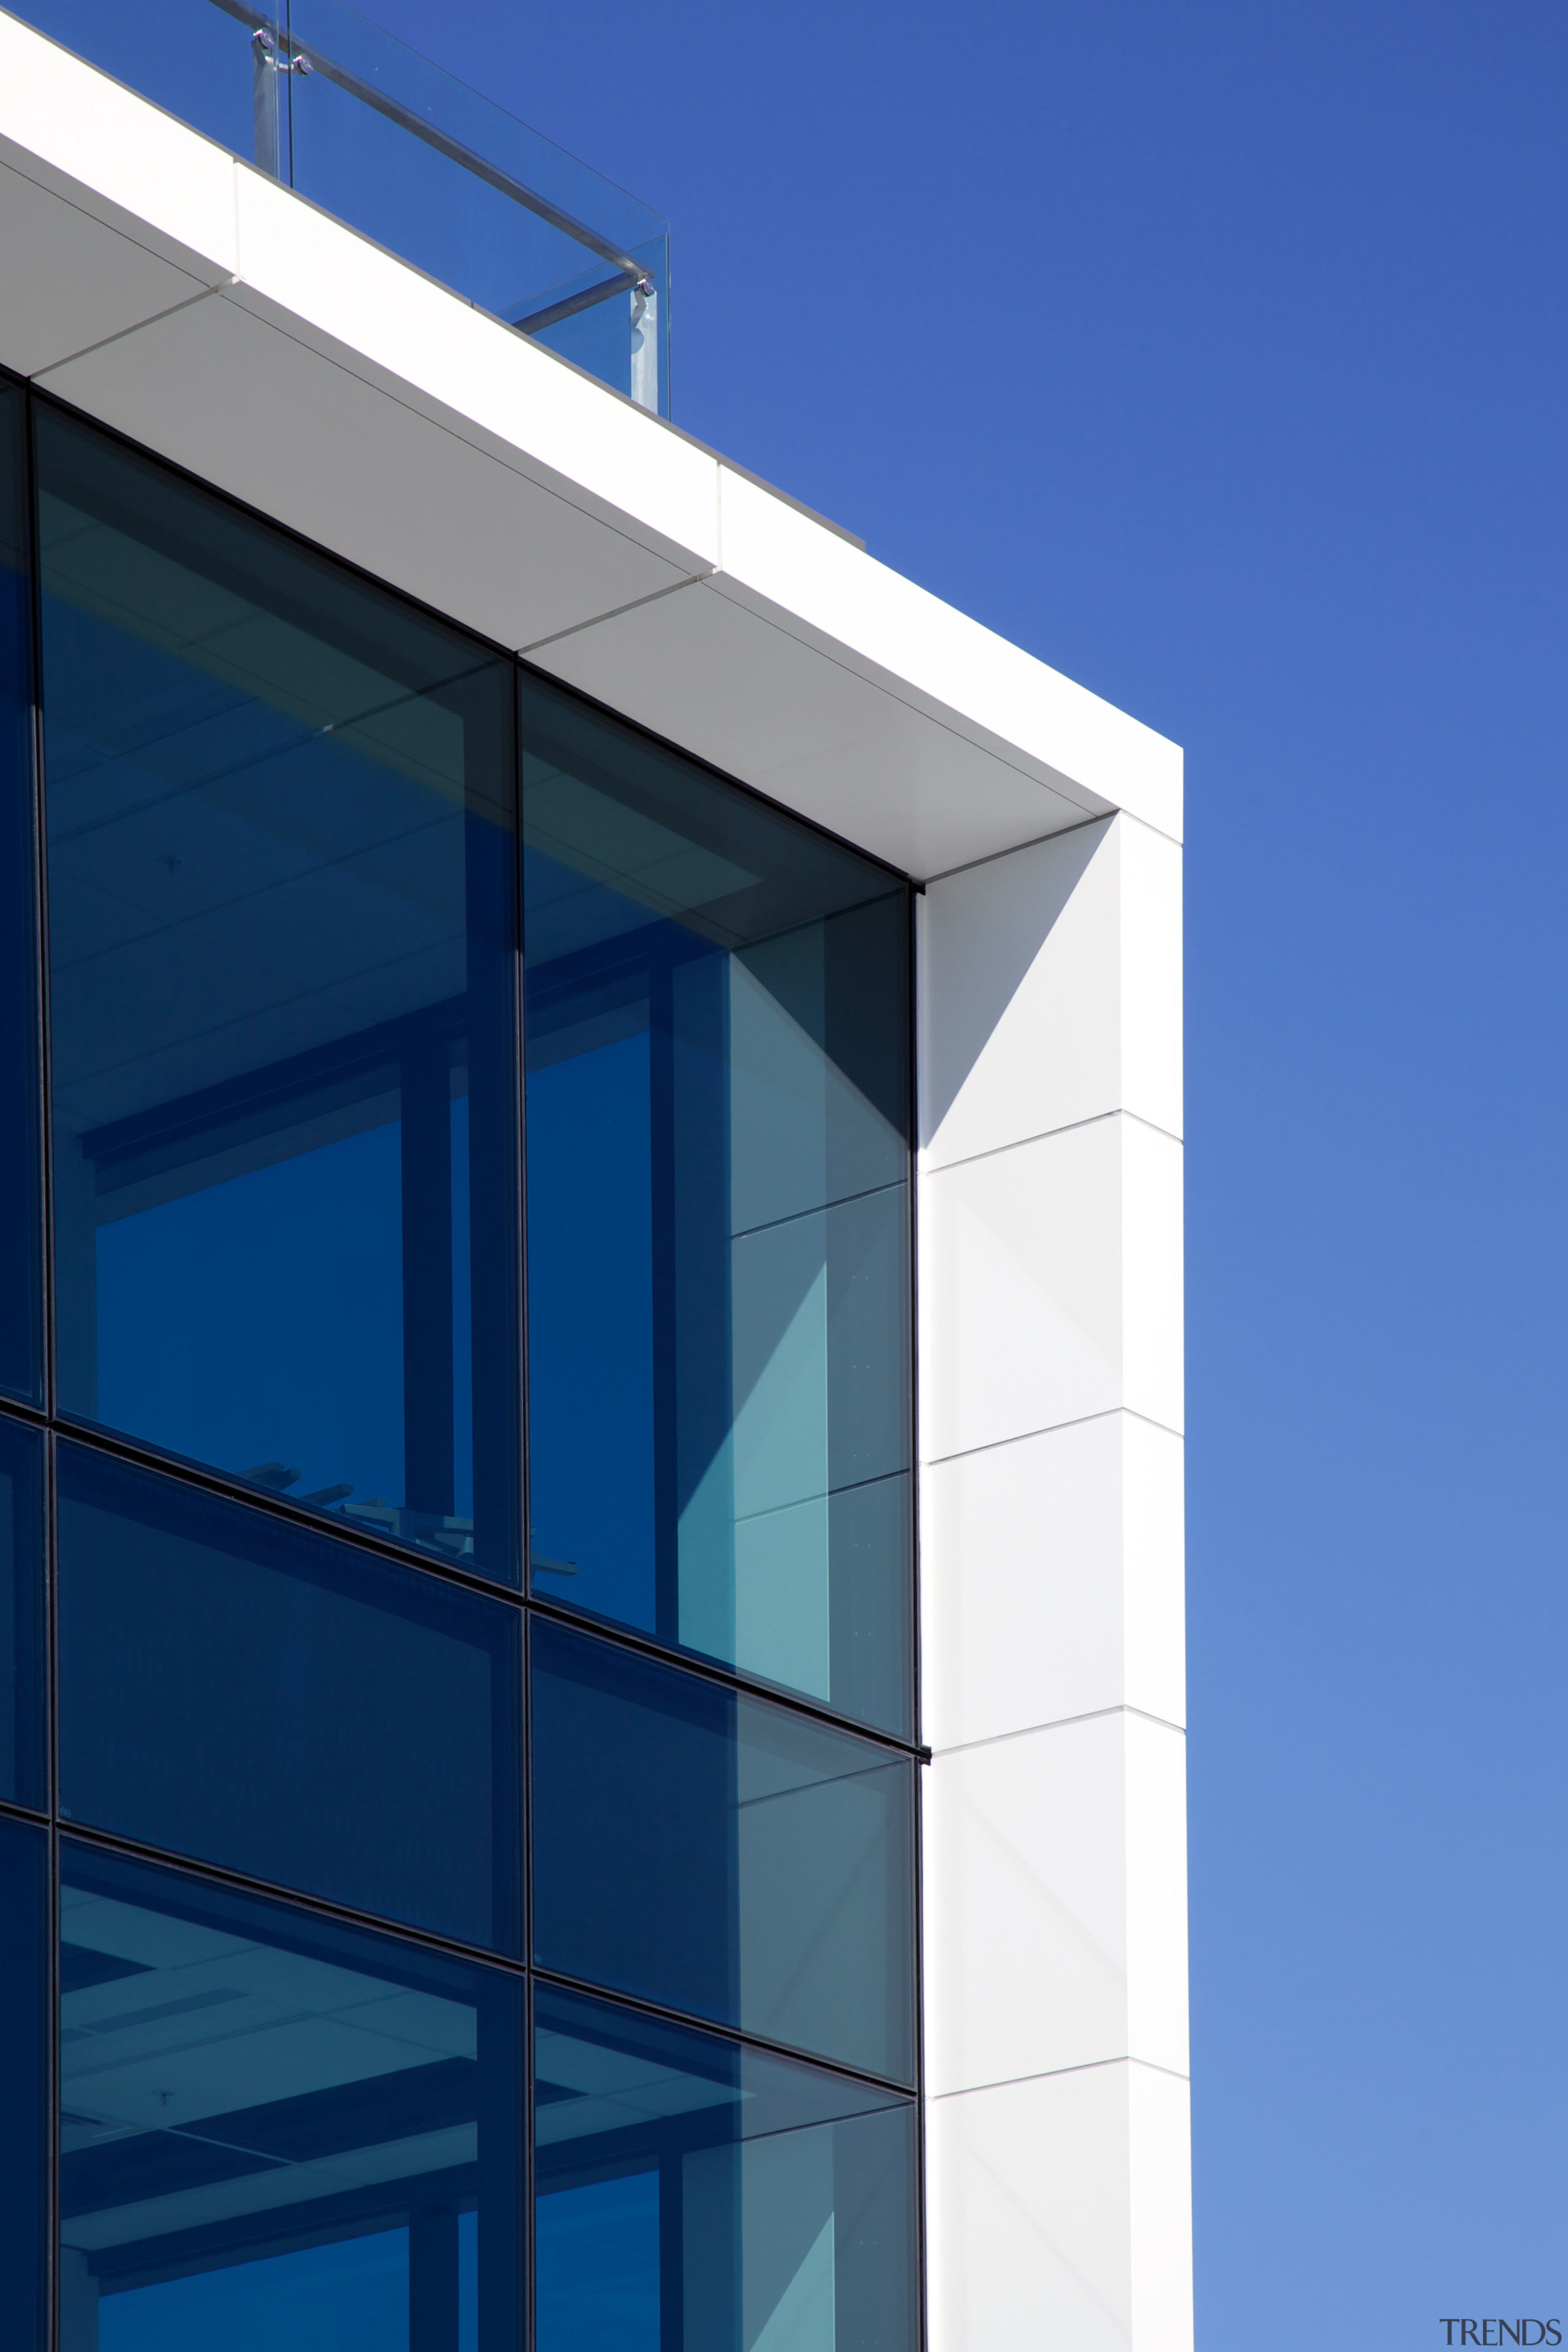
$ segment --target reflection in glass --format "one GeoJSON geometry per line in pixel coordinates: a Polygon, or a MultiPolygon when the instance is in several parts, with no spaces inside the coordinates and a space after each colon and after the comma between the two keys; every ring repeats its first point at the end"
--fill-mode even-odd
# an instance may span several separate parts
{"type": "Polygon", "coordinates": [[[40,1810],[47,1806],[43,1614],[43,1444],[39,1432],[0,1419],[0,1797],[40,1810]]]}
{"type": "Polygon", "coordinates": [[[539,1965],[800,2048],[901,2083],[912,2080],[912,1789],[910,1759],[752,1697],[537,1620],[531,1631],[532,1871],[534,1956],[539,1965]]]}
{"type": "Polygon", "coordinates": [[[62,1443],[58,1454],[61,1801],[70,1818],[467,1941],[517,1948],[518,1623],[515,1610],[231,1504],[62,1443]]]}
{"type": "Polygon", "coordinates": [[[539,1987],[534,2002],[535,2297],[538,2352],[910,2352],[915,2342],[913,2110],[910,2101],[621,2009],[539,1987]]]}
{"type": "Polygon", "coordinates": [[[910,1726],[908,1335],[908,891],[884,870],[534,680],[523,681],[522,747],[526,996],[532,1589],[812,1696],[841,1711],[900,1733],[910,1726]]]}
{"type": "Polygon", "coordinates": [[[59,1394],[64,1409],[301,1499],[360,1527],[504,1577],[514,1572],[516,1370],[512,753],[510,670],[483,649],[40,403],[38,432],[47,803],[59,1394]]]}
{"type": "Polygon", "coordinates": [[[63,1857],[60,1962],[60,2352],[250,2352],[275,2346],[308,2352],[514,2352],[521,2336],[518,2237],[521,2002],[516,1985],[500,1975],[161,1871],[68,1847],[63,1857]]]}
{"type": "Polygon", "coordinates": [[[37,1055],[36,881],[34,849],[30,589],[25,460],[26,413],[21,387],[0,383],[0,1389],[31,1402],[41,1402],[41,1230],[37,1055]]]}
{"type": "Polygon", "coordinates": [[[304,195],[509,322],[520,325],[644,405],[668,414],[668,234],[661,216],[338,0],[291,0],[287,26],[289,47],[313,68],[279,77],[280,171],[304,195]],[[367,90],[392,100],[393,114],[366,100],[367,90]],[[409,118],[436,131],[435,140],[418,136],[409,118]],[[532,208],[521,192],[544,199],[532,208]],[[624,262],[645,282],[637,289],[624,262]]]}
{"type": "Polygon", "coordinates": [[[4,2341],[18,2352],[44,2352],[47,2294],[45,2188],[47,2159],[47,1936],[48,1932],[47,1843],[45,1832],[0,1819],[0,2311],[4,2315],[4,2341]]]}

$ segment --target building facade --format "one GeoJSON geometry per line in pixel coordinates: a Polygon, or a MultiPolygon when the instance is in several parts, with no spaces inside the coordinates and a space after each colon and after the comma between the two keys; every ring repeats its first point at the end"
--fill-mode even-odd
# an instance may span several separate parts
{"type": "Polygon", "coordinates": [[[855,541],[687,437],[668,421],[668,267],[653,216],[565,208],[563,168],[401,86],[350,10],[284,27],[224,3],[246,40],[245,135],[116,55],[92,19],[0,17],[0,2298],[26,2352],[957,2352],[1016,2343],[1176,2352],[1189,2343],[1181,1560],[1180,757],[1168,743],[879,567],[855,541]],[[528,261],[394,234],[321,147],[295,78],[529,215],[528,261]]]}

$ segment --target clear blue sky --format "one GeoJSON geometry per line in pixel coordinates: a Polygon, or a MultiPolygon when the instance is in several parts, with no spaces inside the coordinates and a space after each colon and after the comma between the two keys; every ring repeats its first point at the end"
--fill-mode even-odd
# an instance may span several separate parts
{"type": "Polygon", "coordinates": [[[1565,1740],[1563,1078],[1564,181],[1568,153],[1568,15],[1538,0],[926,5],[747,7],[370,0],[371,12],[672,216],[677,420],[868,538],[872,551],[1184,743],[1189,757],[1192,1858],[1199,2326],[1203,2352],[1440,2345],[1439,2314],[1565,2314],[1565,1740]]]}

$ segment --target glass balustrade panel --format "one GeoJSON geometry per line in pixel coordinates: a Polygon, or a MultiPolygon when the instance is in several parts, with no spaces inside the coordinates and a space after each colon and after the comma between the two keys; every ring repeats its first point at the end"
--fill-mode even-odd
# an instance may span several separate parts
{"type": "Polygon", "coordinates": [[[658,213],[340,0],[148,0],[134,12],[103,8],[97,0],[27,0],[17,13],[64,46],[486,310],[526,331],[650,410],[668,415],[668,226],[658,213]]]}

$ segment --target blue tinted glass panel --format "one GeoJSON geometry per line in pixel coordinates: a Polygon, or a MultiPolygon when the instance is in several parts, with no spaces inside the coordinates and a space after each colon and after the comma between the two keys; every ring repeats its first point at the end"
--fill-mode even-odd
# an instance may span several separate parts
{"type": "Polygon", "coordinates": [[[32,1402],[41,1401],[41,1223],[37,1051],[37,1013],[30,628],[31,593],[26,483],[26,404],[19,387],[0,383],[0,1389],[32,1402]]]}
{"type": "Polygon", "coordinates": [[[913,2103],[800,2064],[595,2001],[537,1988],[534,2007],[535,2293],[537,2352],[910,2352],[917,2342],[913,2103]]]}
{"type": "Polygon", "coordinates": [[[45,2352],[47,2288],[44,2189],[47,2167],[46,2064],[47,2025],[47,1843],[44,1832],[0,1819],[0,2308],[5,2314],[4,2341],[18,2352],[45,2352]]]}
{"type": "Polygon", "coordinates": [[[467,1941],[516,1949],[519,1612],[415,1570],[355,1552],[351,1547],[62,1443],[58,1454],[60,1797],[68,1817],[467,1941]]]}
{"type": "Polygon", "coordinates": [[[359,1527],[510,1580],[515,1573],[518,1388],[513,740],[510,666],[162,469],[41,405],[38,425],[49,887],[58,1383],[63,1409],[292,1496],[359,1527]]]}
{"type": "Polygon", "coordinates": [[[62,2352],[514,2352],[521,2336],[521,1992],[508,1978],[290,1910],[67,1845],[61,1897],[60,2163],[62,2352]]]}
{"type": "Polygon", "coordinates": [[[909,891],[882,869],[535,680],[524,680],[521,735],[526,991],[531,1579],[535,1591],[786,1686],[878,1727],[906,1733],[910,1722],[909,1241],[909,891]]]}
{"type": "Polygon", "coordinates": [[[47,1803],[43,1622],[43,1442],[38,1432],[0,1419],[0,1796],[41,1810],[47,1803]]]}
{"type": "Polygon", "coordinates": [[[912,2076],[912,1790],[910,1760],[760,1700],[537,1620],[532,1628],[532,1834],[534,1952],[541,1965],[907,2083],[912,2076]]]}

